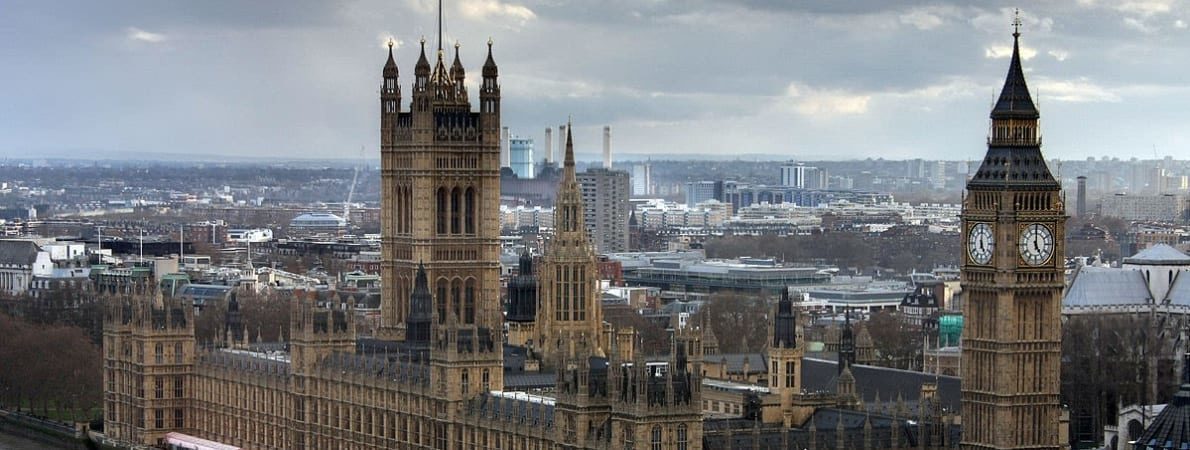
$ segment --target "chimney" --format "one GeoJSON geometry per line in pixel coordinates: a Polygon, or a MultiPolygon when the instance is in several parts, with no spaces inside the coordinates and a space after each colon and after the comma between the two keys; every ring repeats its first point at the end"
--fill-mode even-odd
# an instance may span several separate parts
{"type": "Polygon", "coordinates": [[[501,144],[501,167],[511,167],[510,146],[510,134],[509,127],[502,127],[501,144]]]}
{"type": "Polygon", "coordinates": [[[1086,216],[1086,188],[1087,176],[1077,176],[1077,191],[1076,210],[1077,216],[1081,218],[1086,216]]]}
{"type": "Polygon", "coordinates": [[[546,163],[549,164],[554,161],[553,155],[552,128],[548,127],[545,130],[545,135],[544,148],[543,148],[545,155],[546,163]]]}
{"type": "Polygon", "coordinates": [[[603,167],[606,169],[612,169],[611,144],[611,130],[610,126],[605,126],[603,129],[603,167]]]}
{"type": "Polygon", "coordinates": [[[565,155],[566,125],[559,125],[558,130],[557,155],[565,155]]]}

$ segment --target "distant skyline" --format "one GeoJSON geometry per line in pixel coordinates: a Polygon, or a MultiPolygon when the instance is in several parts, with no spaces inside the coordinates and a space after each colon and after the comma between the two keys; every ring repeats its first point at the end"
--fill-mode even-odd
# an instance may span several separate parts
{"type": "MultiPolygon", "coordinates": [[[[622,155],[774,155],[786,159],[857,158],[974,160],[983,156],[990,106],[1007,72],[1013,7],[1021,7],[1023,56],[1029,84],[1040,104],[1046,157],[1066,159],[1108,156],[1147,158],[1190,155],[1190,84],[1184,81],[1190,59],[1190,2],[1171,0],[1078,0],[1047,2],[920,1],[652,0],[446,0],[444,29],[450,58],[457,39],[473,87],[490,35],[501,74],[504,125],[541,144],[545,130],[574,116],[576,150],[597,155],[603,125],[612,125],[614,151],[622,155]]],[[[44,2],[19,0],[5,3],[0,20],[0,157],[138,157],[156,155],[357,159],[362,145],[369,160],[377,158],[378,90],[387,39],[396,38],[401,87],[408,92],[420,36],[425,35],[431,59],[436,45],[435,0],[245,2],[229,0],[194,2],[142,0],[44,2]]]]}

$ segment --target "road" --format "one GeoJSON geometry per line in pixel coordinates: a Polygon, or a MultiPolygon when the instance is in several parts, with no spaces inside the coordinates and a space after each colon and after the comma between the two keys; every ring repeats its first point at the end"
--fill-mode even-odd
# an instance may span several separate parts
{"type": "Polygon", "coordinates": [[[16,436],[0,431],[0,450],[52,450],[69,449],[70,447],[57,446],[27,439],[22,437],[16,436]]]}

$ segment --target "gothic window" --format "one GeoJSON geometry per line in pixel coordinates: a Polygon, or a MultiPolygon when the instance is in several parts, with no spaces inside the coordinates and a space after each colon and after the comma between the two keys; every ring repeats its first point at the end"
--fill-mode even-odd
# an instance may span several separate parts
{"type": "Polygon", "coordinates": [[[184,378],[181,376],[174,376],[174,398],[180,398],[184,397],[184,378]]]}
{"type": "Polygon", "coordinates": [[[437,310],[437,318],[439,323],[443,323],[445,321],[446,313],[447,291],[447,281],[444,279],[439,279],[437,286],[437,295],[435,299],[437,310]]]}
{"type": "MultiPolygon", "coordinates": [[[[482,387],[484,391],[488,391],[490,388],[490,374],[489,369],[483,369],[481,383],[482,381],[482,387]]],[[[486,441],[486,434],[485,439],[486,441]]]]}
{"type": "Polygon", "coordinates": [[[163,344],[157,343],[155,346],[155,356],[154,361],[158,364],[162,364],[164,360],[164,353],[163,344]]]}
{"type": "Polygon", "coordinates": [[[654,425],[651,431],[651,450],[662,450],[662,432],[660,426],[654,425]]]}
{"type": "Polygon", "coordinates": [[[475,296],[476,284],[475,279],[469,278],[466,283],[464,298],[465,305],[464,312],[465,323],[471,324],[475,324],[475,296]]]}
{"type": "Polygon", "coordinates": [[[457,320],[463,318],[460,309],[463,302],[461,296],[462,287],[459,278],[452,281],[451,292],[451,306],[457,320]]]}
{"type": "Polygon", "coordinates": [[[154,428],[161,429],[165,428],[164,421],[164,409],[155,409],[154,412],[154,428]]]}
{"type": "Polygon", "coordinates": [[[623,432],[623,443],[622,448],[625,450],[634,450],[634,441],[633,432],[631,426],[625,424],[623,432]]]}
{"type": "Polygon", "coordinates": [[[575,281],[572,285],[574,292],[573,296],[575,320],[581,321],[586,319],[585,315],[586,309],[586,302],[585,275],[580,267],[575,266],[574,269],[575,272],[574,277],[575,281]]]}
{"type": "Polygon", "coordinates": [[[160,399],[164,397],[164,380],[160,377],[155,378],[155,383],[154,398],[160,399]]]}
{"type": "Polygon", "coordinates": [[[180,408],[174,410],[174,429],[180,429],[184,428],[184,410],[180,408]]]}
{"type": "Polygon", "coordinates": [[[688,443],[687,426],[684,424],[679,424],[677,430],[677,450],[688,450],[688,443]]]}
{"type": "Polygon", "coordinates": [[[447,234],[447,196],[445,188],[439,188],[437,191],[437,207],[436,228],[438,234],[447,234]]]}
{"type": "Polygon", "coordinates": [[[179,342],[180,343],[175,343],[174,350],[174,358],[176,364],[181,364],[183,361],[183,344],[179,342]]]}
{"type": "Polygon", "coordinates": [[[785,369],[786,369],[785,376],[785,387],[790,388],[794,387],[795,383],[796,363],[792,361],[787,361],[785,369]]]}
{"type": "Polygon", "coordinates": [[[474,188],[470,187],[466,189],[465,218],[465,232],[468,234],[474,234],[476,231],[476,197],[474,188]]]}
{"type": "Polygon", "coordinates": [[[451,232],[456,234],[461,233],[460,223],[461,215],[460,213],[461,193],[457,187],[452,190],[451,197],[450,216],[451,232]]]}
{"type": "Polygon", "coordinates": [[[467,369],[463,369],[461,373],[461,391],[464,396],[469,393],[469,372],[467,369]]]}

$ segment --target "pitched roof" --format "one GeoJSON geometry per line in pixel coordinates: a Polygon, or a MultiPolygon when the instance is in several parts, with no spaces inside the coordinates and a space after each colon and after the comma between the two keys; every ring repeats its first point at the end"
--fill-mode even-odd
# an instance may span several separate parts
{"type": "Polygon", "coordinates": [[[1190,257],[1178,250],[1166,244],[1156,244],[1139,252],[1136,254],[1123,260],[1125,264],[1150,265],[1190,265],[1190,257]]]}
{"type": "Polygon", "coordinates": [[[20,265],[24,266],[31,265],[35,262],[39,249],[35,242],[26,240],[0,240],[0,265],[20,265]]]}
{"type": "Polygon", "coordinates": [[[1063,299],[1062,307],[1080,307],[1122,305],[1143,305],[1151,302],[1151,294],[1141,271],[1124,269],[1085,266],[1078,269],[1063,299]]]}
{"type": "Polygon", "coordinates": [[[1190,448],[1190,384],[1183,384],[1170,402],[1136,440],[1135,449],[1179,449],[1190,448]]]}

